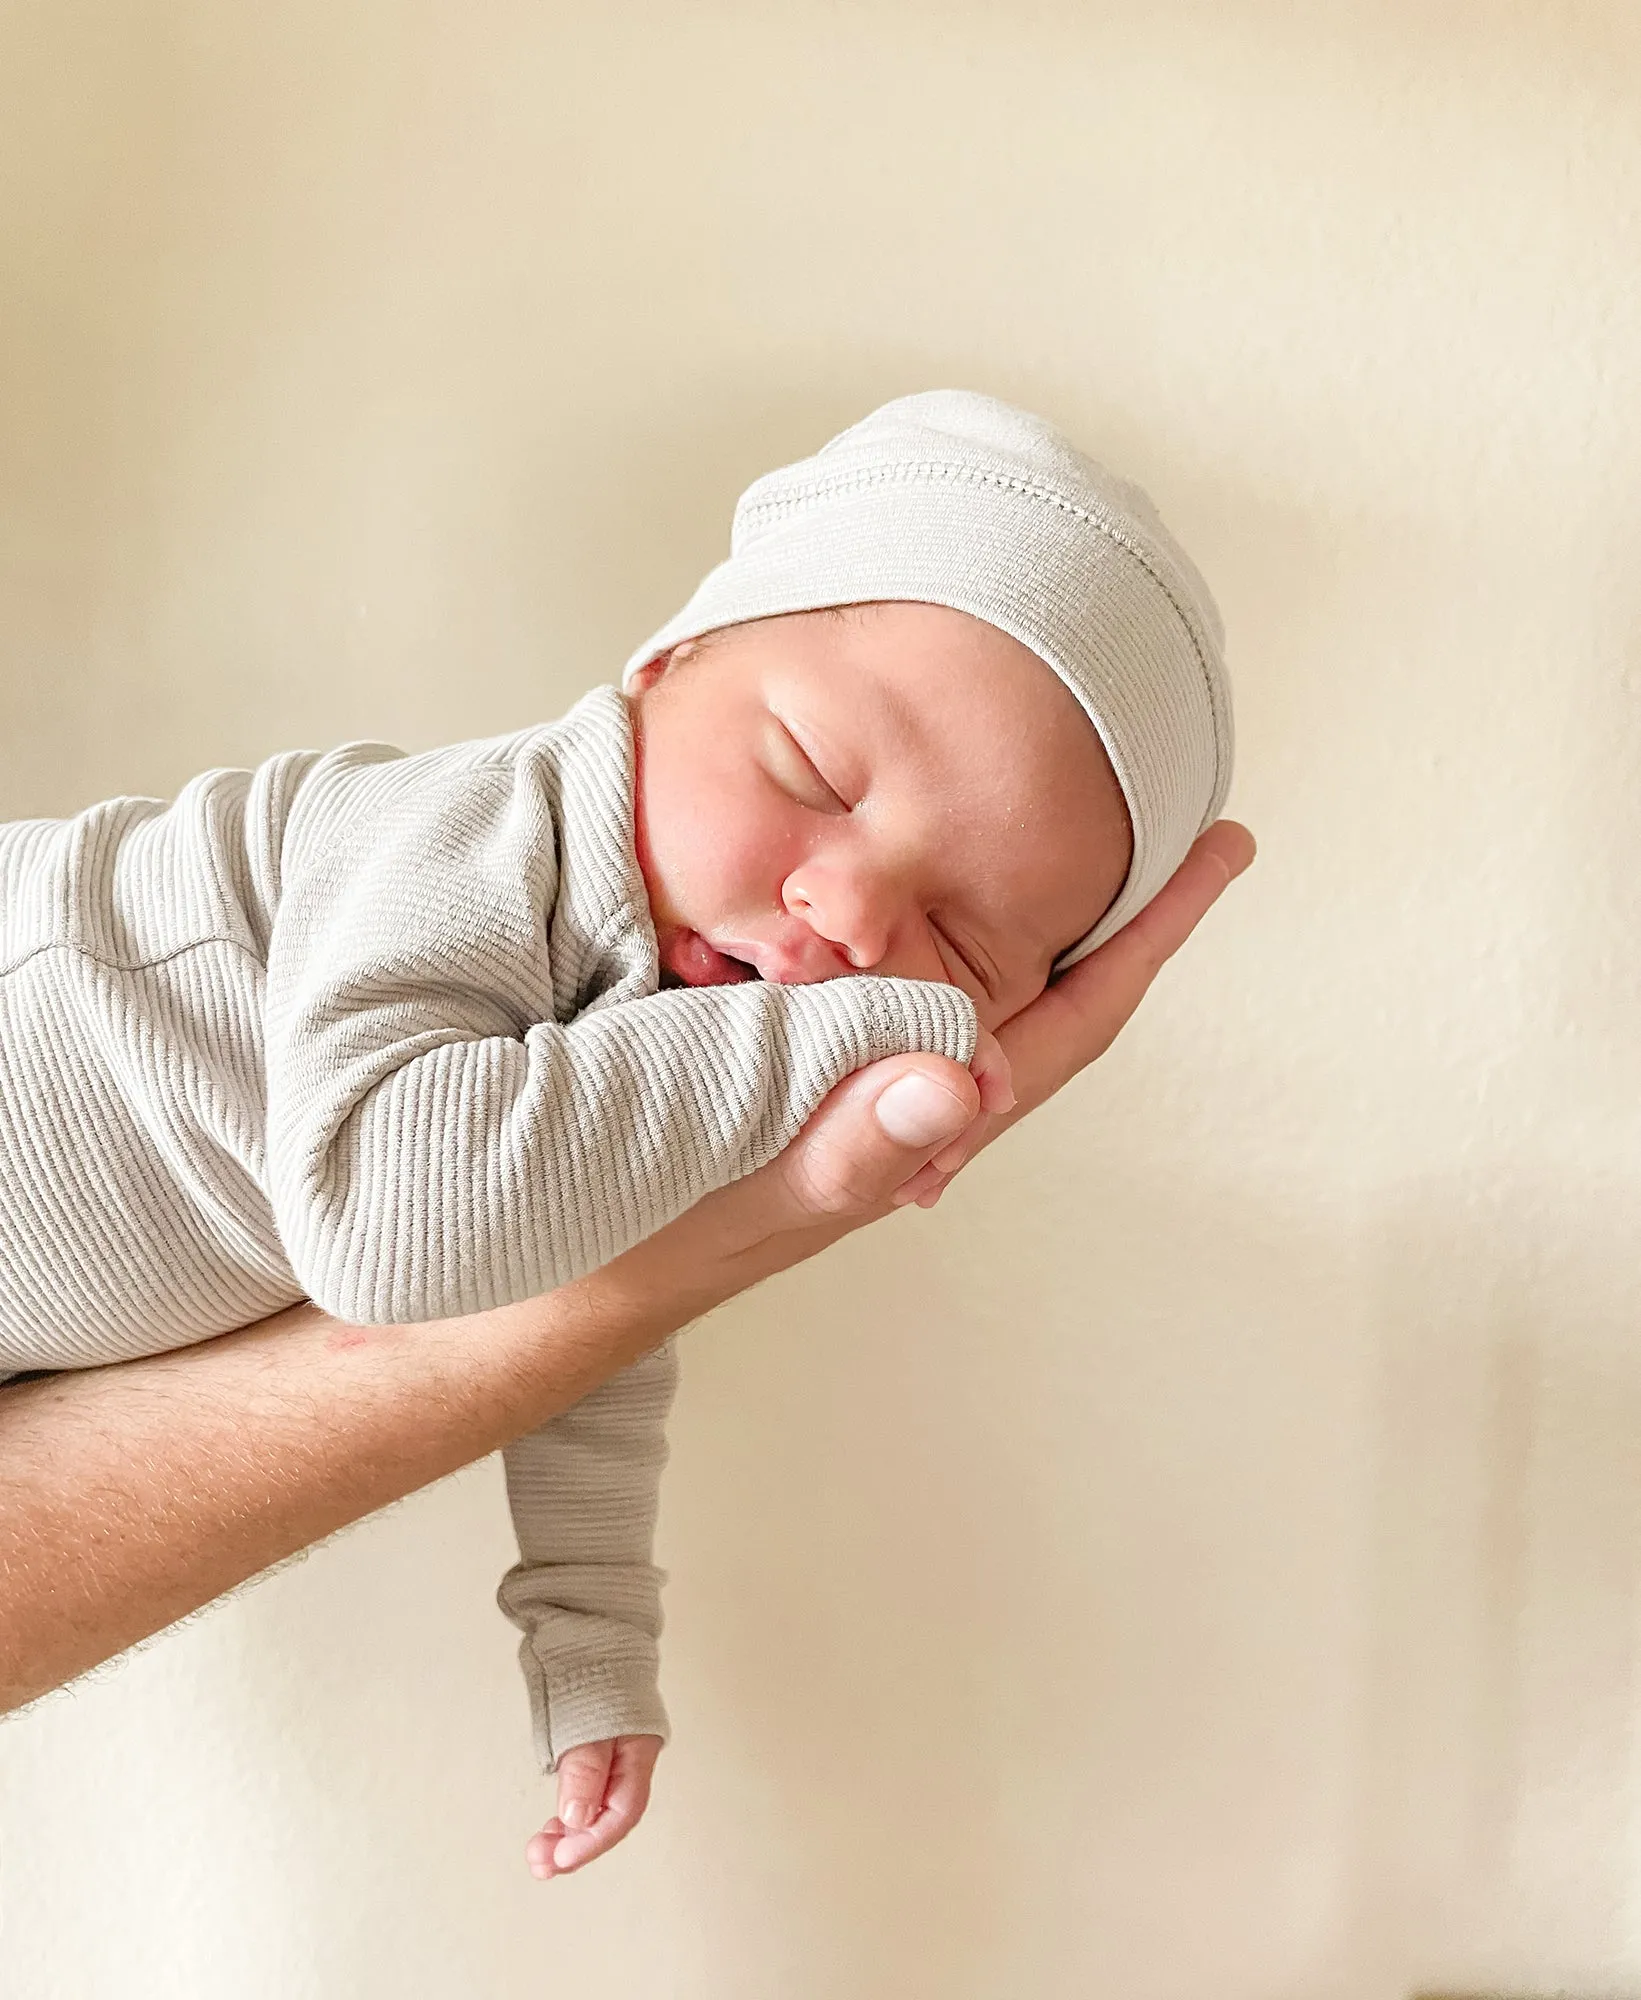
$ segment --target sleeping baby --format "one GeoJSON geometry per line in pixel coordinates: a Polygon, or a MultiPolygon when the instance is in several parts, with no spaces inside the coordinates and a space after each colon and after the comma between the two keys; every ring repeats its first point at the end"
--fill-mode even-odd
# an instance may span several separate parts
{"type": "MultiPolygon", "coordinates": [[[[1219,621],[1206,587],[1145,500],[1028,414],[979,395],[943,390],[891,401],[806,460],[756,480],[737,505],[730,556],[627,664],[624,687],[596,686],[557,722],[413,756],[371,743],[202,775],[169,803],[116,798],[71,819],[0,826],[0,1373],[97,1366],[210,1338],[308,1297],[343,1321],[390,1324],[472,1313],[535,1296],[598,1267],[781,1151],[843,1077],[884,1056],[931,1050],[972,1068],[983,1115],[1013,1102],[995,1029],[1145,906],[1225,800],[1233,741],[1219,621]]],[[[559,1812],[528,1849],[542,1877],[580,1866],[633,1824],[668,1725],[658,1690],[659,1592],[651,1544],[677,1358],[671,1340],[504,1455],[521,1559],[500,1587],[521,1644],[541,1764],[559,1775],[559,1812]]]]}

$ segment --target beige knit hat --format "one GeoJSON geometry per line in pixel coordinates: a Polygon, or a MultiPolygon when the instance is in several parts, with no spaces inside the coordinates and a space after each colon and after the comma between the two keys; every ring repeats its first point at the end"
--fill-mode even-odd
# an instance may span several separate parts
{"type": "Polygon", "coordinates": [[[1223,805],[1232,773],[1233,730],[1220,617],[1200,574],[1166,530],[1145,494],[1082,454],[1042,419],[987,396],[939,389],[895,399],[834,438],[813,457],[766,474],[744,492],[735,509],[729,558],[708,574],[684,608],[631,656],[623,679],[687,638],[742,621],[853,602],[900,599],[942,604],[988,621],[1032,649],[1072,690],[1098,731],[1129,806],[1135,848],[1125,885],[1097,925],[1055,962],[1062,971],[1112,935],[1152,898],[1223,805]]]}

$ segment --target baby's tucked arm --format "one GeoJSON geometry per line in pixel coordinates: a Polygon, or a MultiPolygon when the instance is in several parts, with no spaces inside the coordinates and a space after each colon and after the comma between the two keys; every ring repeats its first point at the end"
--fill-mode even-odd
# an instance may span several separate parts
{"type": "Polygon", "coordinates": [[[672,1339],[504,1452],[508,1493],[521,1559],[503,1578],[497,1601],[524,1635],[520,1650],[542,1769],[551,1772],[563,1752],[576,1745],[626,1735],[670,1733],[657,1682],[662,1573],[652,1562],[660,1474],[667,1455],[664,1427],[678,1373],[672,1339]]]}
{"type": "Polygon", "coordinates": [[[317,769],[291,839],[268,957],[266,1006],[267,1186],[284,1246],[304,1291],[329,1313],[354,1323],[414,1322],[474,1313],[539,1295],[607,1263],[705,1197],[775,1158],[838,1081],[884,1055],[930,1050],[967,1065],[978,1035],[972,1001],[956,987],[916,980],[859,976],[795,987],[762,982],[666,991],[555,1020],[545,924],[576,853],[558,856],[540,785],[524,762],[446,759],[435,753],[331,776],[317,769]]]}

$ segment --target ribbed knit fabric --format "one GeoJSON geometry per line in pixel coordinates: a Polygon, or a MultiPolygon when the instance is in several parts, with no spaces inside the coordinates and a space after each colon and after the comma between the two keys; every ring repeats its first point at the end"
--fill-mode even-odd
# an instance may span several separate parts
{"type": "MultiPolygon", "coordinates": [[[[255,770],[205,773],[171,803],[115,799],[69,820],[0,826],[0,1372],[96,1366],[201,1341],[307,1296],[345,1321],[392,1323],[471,1313],[543,1293],[597,1267],[782,1150],[837,1081],[882,1055],[928,1049],[967,1063],[977,1034],[972,1002],[955,986],[866,975],[804,986],[752,984],[658,992],[658,952],[633,844],[633,736],[623,695],[601,686],[555,724],[412,756],[378,744],[279,756],[255,770]]],[[[509,1455],[524,1561],[503,1596],[522,1624],[544,1756],[593,1735],[654,1726],[655,1585],[647,1555],[672,1359],[663,1352],[509,1455]]]]}
{"type": "Polygon", "coordinates": [[[536,1750],[543,1769],[552,1771],[565,1748],[624,1734],[669,1734],[669,1721],[659,1689],[662,1572],[651,1561],[661,1475],[667,1454],[664,1426],[678,1379],[675,1341],[670,1340],[547,1425],[504,1452],[508,1494],[522,1559],[502,1580],[497,1602],[524,1635],[518,1652],[530,1700],[536,1750]]]}

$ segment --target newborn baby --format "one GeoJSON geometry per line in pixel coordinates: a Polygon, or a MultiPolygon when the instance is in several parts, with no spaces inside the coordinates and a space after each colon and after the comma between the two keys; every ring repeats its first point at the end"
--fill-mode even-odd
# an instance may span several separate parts
{"type": "MultiPolygon", "coordinates": [[[[889,403],[805,462],[758,480],[738,505],[731,555],[628,664],[625,689],[596,687],[557,723],[415,756],[368,744],[199,777],[172,803],[116,799],[67,821],[0,827],[0,1373],[96,1365],[212,1337],[306,1296],[344,1320],[389,1323],[474,1312],[538,1294],[600,1265],[783,1149],[838,1081],[881,1056],[930,1049],[974,1069],[984,1111],[1009,1107],[1007,1065],[990,1032],[1146,903],[1225,799],[1232,739],[1218,621],[1204,585],[1144,501],[1027,414],[964,392],[936,392],[889,403]]],[[[521,1556],[500,1596],[518,1626],[542,1764],[560,1772],[560,1817],[531,1846],[538,1874],[577,1865],[633,1823],[667,1724],[658,1691],[659,1581],[650,1552],[675,1360],[671,1342],[505,1454],[521,1556]]]]}
{"type": "Polygon", "coordinates": [[[802,984],[862,972],[947,982],[966,992],[989,1030],[1040,993],[1057,958],[1094,929],[1125,881],[1133,850],[1128,810],[1108,756],[1068,689],[1020,642],[969,614],[929,603],[879,601],[719,627],[647,662],[630,680],[638,765],[636,842],[658,940],[663,986],[763,979],[802,984]]]}

